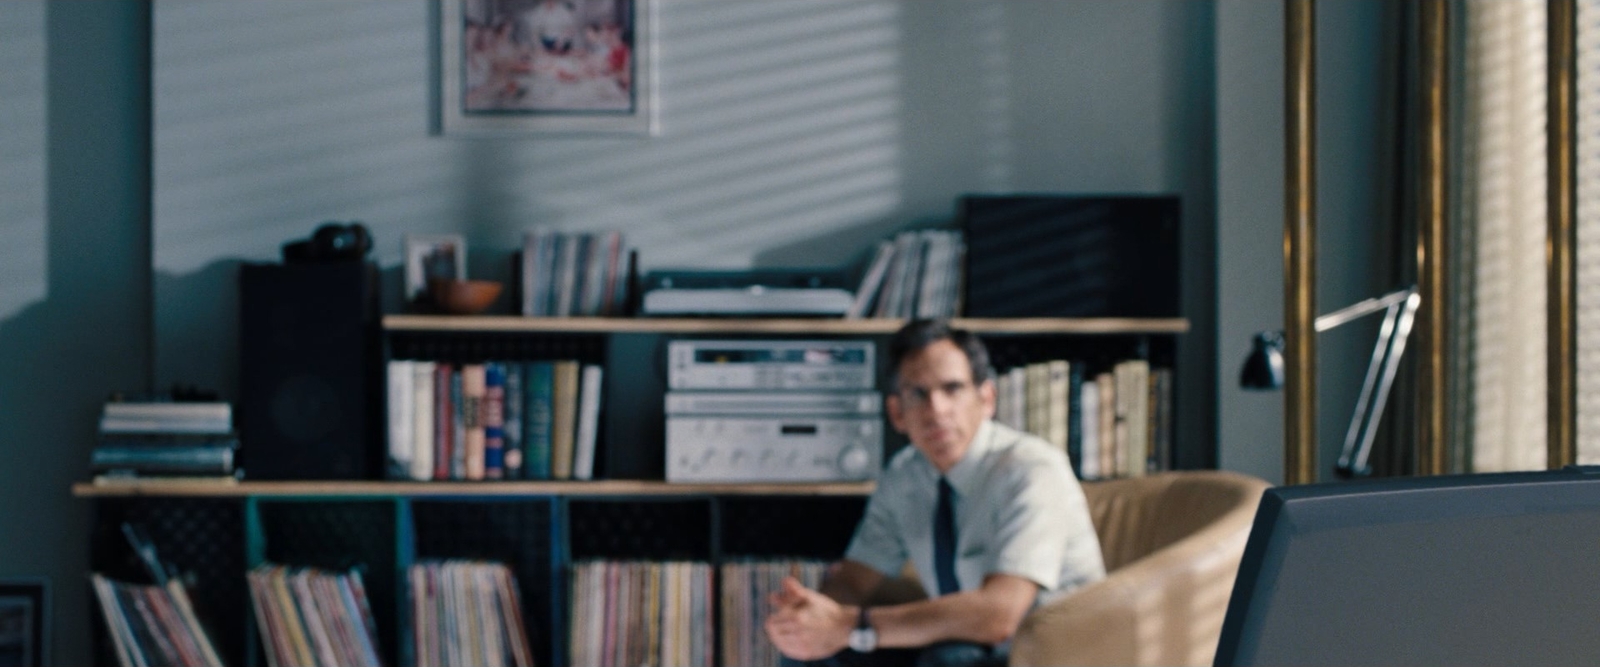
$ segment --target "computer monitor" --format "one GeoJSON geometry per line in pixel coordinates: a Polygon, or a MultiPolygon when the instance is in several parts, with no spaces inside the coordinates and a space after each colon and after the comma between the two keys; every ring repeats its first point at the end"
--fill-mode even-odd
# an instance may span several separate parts
{"type": "Polygon", "coordinates": [[[1384,479],[1276,488],[1265,492],[1244,553],[1220,637],[1214,665],[1451,665],[1569,665],[1594,663],[1600,656],[1600,468],[1573,467],[1558,471],[1384,479]]]}

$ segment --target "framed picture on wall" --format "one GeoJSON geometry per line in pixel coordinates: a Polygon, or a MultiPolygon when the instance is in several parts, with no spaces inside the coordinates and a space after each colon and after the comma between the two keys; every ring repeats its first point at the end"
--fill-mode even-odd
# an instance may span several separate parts
{"type": "Polygon", "coordinates": [[[430,302],[429,286],[430,280],[441,279],[466,280],[466,250],[464,236],[449,234],[432,235],[406,234],[404,238],[405,248],[405,299],[407,303],[430,302]]]}
{"type": "Polygon", "coordinates": [[[41,578],[0,579],[0,667],[35,667],[51,664],[48,656],[50,636],[48,631],[49,597],[47,581],[41,578]]]}
{"type": "Polygon", "coordinates": [[[504,135],[524,133],[616,133],[650,135],[656,134],[653,20],[655,0],[439,0],[437,127],[445,135],[504,135]]]}

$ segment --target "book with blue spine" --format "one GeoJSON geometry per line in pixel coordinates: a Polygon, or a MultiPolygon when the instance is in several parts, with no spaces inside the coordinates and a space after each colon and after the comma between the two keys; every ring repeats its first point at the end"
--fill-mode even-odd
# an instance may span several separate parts
{"type": "Polygon", "coordinates": [[[551,449],[553,433],[553,390],[554,364],[548,360],[527,363],[524,390],[524,466],[526,479],[546,480],[551,478],[551,449]]]}
{"type": "Polygon", "coordinates": [[[481,408],[484,437],[483,479],[505,479],[504,448],[505,443],[504,432],[505,380],[504,364],[496,362],[489,362],[484,365],[485,371],[485,392],[481,408]]]}
{"type": "Polygon", "coordinates": [[[503,423],[502,427],[504,479],[522,479],[524,458],[523,441],[523,419],[524,405],[523,390],[524,364],[518,362],[500,363],[504,378],[503,423]]]}

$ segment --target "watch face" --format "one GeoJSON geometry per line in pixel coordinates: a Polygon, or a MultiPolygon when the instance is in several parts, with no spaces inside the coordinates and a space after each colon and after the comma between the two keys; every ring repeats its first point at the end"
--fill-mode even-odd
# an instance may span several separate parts
{"type": "Polygon", "coordinates": [[[848,641],[849,647],[856,652],[865,653],[871,652],[875,650],[877,642],[877,638],[876,631],[871,628],[859,628],[851,631],[848,641]]]}

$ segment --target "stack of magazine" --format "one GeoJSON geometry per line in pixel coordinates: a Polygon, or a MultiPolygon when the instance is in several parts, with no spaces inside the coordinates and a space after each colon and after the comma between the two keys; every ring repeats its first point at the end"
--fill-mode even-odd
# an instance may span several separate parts
{"type": "Polygon", "coordinates": [[[516,580],[504,564],[475,561],[452,560],[417,564],[410,568],[416,667],[438,667],[461,665],[488,667],[533,667],[532,653],[526,633],[516,580]]]}
{"type": "Polygon", "coordinates": [[[252,570],[247,576],[254,613],[270,667],[377,667],[381,664],[377,650],[376,628],[359,571],[334,572],[311,568],[292,568],[276,564],[265,564],[252,570]]]}
{"type": "Polygon", "coordinates": [[[233,428],[231,404],[220,401],[179,401],[155,397],[148,400],[113,400],[105,403],[100,421],[98,442],[91,454],[91,471],[97,478],[194,477],[233,478],[240,474],[236,458],[240,442],[233,428]]]}

